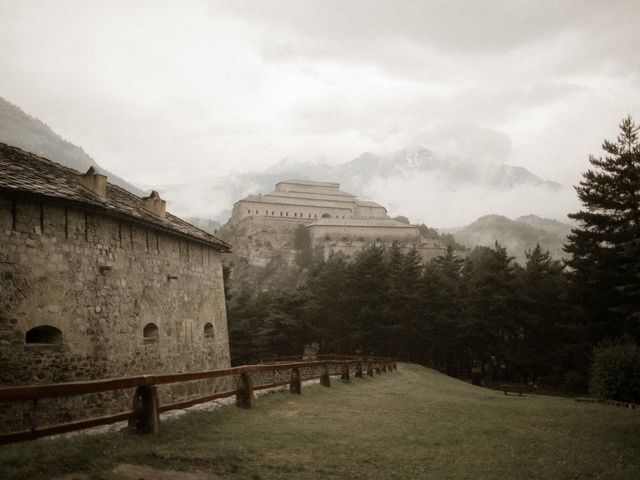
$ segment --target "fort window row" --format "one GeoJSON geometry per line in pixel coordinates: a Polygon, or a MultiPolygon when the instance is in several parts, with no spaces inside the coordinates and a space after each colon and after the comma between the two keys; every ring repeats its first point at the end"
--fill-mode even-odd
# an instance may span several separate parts
{"type": "MultiPolygon", "coordinates": [[[[25,345],[54,345],[63,343],[63,332],[57,328],[50,325],[41,325],[32,328],[25,333],[25,345]]],[[[159,341],[159,327],[155,324],[151,322],[145,325],[143,329],[143,338],[145,343],[155,343],[159,341]]],[[[203,331],[205,339],[214,339],[214,328],[212,322],[207,322],[204,326],[203,331]]]]}

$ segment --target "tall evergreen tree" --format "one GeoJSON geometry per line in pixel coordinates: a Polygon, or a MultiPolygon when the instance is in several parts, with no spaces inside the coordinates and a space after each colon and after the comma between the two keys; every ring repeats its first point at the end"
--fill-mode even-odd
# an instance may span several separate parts
{"type": "Polygon", "coordinates": [[[616,142],[604,141],[603,148],[606,153],[604,158],[591,156],[589,160],[593,168],[588,170],[576,190],[583,207],[580,211],[568,216],[578,222],[578,227],[573,230],[565,249],[573,257],[567,262],[572,270],[572,276],[580,296],[580,300],[591,317],[591,338],[613,337],[627,332],[637,337],[640,332],[640,142],[638,136],[639,128],[628,115],[620,124],[620,133],[616,142]]]}

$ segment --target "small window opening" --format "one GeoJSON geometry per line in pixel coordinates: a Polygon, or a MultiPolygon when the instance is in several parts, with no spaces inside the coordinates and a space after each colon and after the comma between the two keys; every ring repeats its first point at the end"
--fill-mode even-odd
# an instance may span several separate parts
{"type": "Polygon", "coordinates": [[[289,212],[286,212],[286,216],[288,217],[289,216],[289,212]]]}
{"type": "Polygon", "coordinates": [[[331,215],[327,213],[323,213],[325,214],[322,214],[322,218],[331,218],[331,215]]]}
{"type": "Polygon", "coordinates": [[[258,214],[259,213],[258,210],[255,210],[255,213],[258,214]]]}
{"type": "Polygon", "coordinates": [[[209,322],[207,322],[204,327],[204,334],[205,338],[213,338],[214,336],[214,332],[213,325],[209,322]]]}
{"type": "Polygon", "coordinates": [[[249,208],[248,210],[248,214],[251,214],[251,210],[249,208]]]}
{"type": "Polygon", "coordinates": [[[62,332],[57,328],[47,325],[44,325],[35,327],[26,332],[25,339],[26,344],[61,344],[63,340],[62,332]]]}
{"type": "Polygon", "coordinates": [[[157,326],[153,323],[148,323],[143,330],[143,335],[145,343],[151,343],[158,342],[159,338],[159,331],[157,326]]]}
{"type": "Polygon", "coordinates": [[[271,215],[274,216],[275,215],[275,211],[271,211],[271,215]]]}

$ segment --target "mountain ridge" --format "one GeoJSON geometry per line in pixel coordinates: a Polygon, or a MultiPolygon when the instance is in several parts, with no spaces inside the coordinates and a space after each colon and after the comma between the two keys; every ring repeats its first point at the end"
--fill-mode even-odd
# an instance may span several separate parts
{"type": "Polygon", "coordinates": [[[110,183],[117,185],[139,196],[144,196],[147,192],[131,184],[122,178],[104,169],[80,147],[63,138],[42,121],[26,113],[19,107],[0,96],[0,141],[7,144],[46,158],[67,167],[72,168],[82,173],[93,167],[107,176],[110,183]]]}

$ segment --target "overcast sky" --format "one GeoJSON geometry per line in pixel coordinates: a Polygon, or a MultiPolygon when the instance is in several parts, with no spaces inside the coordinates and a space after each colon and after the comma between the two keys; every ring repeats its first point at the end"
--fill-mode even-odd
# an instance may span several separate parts
{"type": "Polygon", "coordinates": [[[208,175],[265,168],[285,157],[311,161],[321,158],[334,163],[347,161],[366,151],[381,153],[419,144],[438,152],[523,166],[546,179],[574,183],[585,168],[588,153],[599,153],[603,137],[614,137],[620,118],[630,113],[640,118],[640,1],[411,1],[157,1],[0,1],[0,95],[40,119],[93,156],[100,165],[140,185],[186,182],[208,175]]]}

